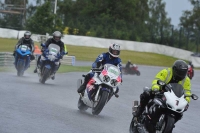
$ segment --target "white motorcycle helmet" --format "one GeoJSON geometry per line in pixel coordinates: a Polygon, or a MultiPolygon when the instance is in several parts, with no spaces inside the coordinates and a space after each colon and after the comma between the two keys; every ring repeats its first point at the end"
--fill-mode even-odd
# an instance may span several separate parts
{"type": "Polygon", "coordinates": [[[109,48],[109,53],[111,56],[117,58],[115,57],[119,57],[120,53],[120,45],[114,43],[110,45],[109,48]]]}
{"type": "Polygon", "coordinates": [[[61,36],[62,36],[61,32],[57,31],[56,30],[53,34],[53,39],[57,42],[59,42],[61,40],[61,36]]]}

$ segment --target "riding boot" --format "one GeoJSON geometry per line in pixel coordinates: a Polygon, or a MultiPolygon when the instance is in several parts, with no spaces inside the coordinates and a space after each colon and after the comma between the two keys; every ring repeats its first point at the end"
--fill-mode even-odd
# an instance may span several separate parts
{"type": "Polygon", "coordinates": [[[61,63],[58,64],[60,65],[55,65],[53,75],[51,78],[53,81],[55,78],[55,74],[59,68],[61,63]]]}
{"type": "Polygon", "coordinates": [[[41,55],[40,55],[37,60],[36,69],[35,67],[34,73],[37,73],[37,67],[41,67],[41,63],[42,64],[40,61],[41,57],[41,55]]]}
{"type": "Polygon", "coordinates": [[[83,93],[85,91],[87,83],[88,83],[91,78],[89,73],[85,76],[84,83],[78,88],[77,92],[79,93],[83,93]]]}
{"type": "Polygon", "coordinates": [[[114,93],[115,97],[118,98],[119,96],[118,91],[119,93],[119,88],[117,87],[115,92],[114,93]]]}
{"type": "Polygon", "coordinates": [[[16,53],[14,50],[13,53],[14,58],[16,53]]]}

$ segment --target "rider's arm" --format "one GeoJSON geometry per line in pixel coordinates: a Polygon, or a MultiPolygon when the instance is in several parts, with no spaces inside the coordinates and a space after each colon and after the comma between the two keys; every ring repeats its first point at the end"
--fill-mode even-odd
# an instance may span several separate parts
{"type": "Polygon", "coordinates": [[[95,61],[92,65],[92,68],[99,68],[100,67],[103,60],[104,60],[105,54],[103,53],[97,57],[95,61]]]}
{"type": "Polygon", "coordinates": [[[31,40],[31,45],[30,43],[32,52],[33,53],[35,49],[34,46],[34,42],[35,41],[31,40]]]}
{"type": "Polygon", "coordinates": [[[60,43],[61,47],[60,45],[60,51],[61,53],[65,52],[64,43],[62,42],[60,43]]]}
{"type": "Polygon", "coordinates": [[[47,48],[51,43],[52,41],[52,38],[50,38],[44,43],[47,48]]]}
{"type": "Polygon", "coordinates": [[[117,63],[118,61],[117,66],[120,70],[121,74],[121,79],[122,77],[122,68],[121,59],[119,57],[117,60],[117,63]]]}
{"type": "Polygon", "coordinates": [[[152,82],[152,88],[151,86],[152,91],[155,91],[160,90],[160,87],[157,83],[158,80],[165,81],[167,77],[168,73],[167,69],[164,69],[162,70],[156,74],[156,75],[153,81],[152,82]]]}
{"type": "MultiPolygon", "coordinates": [[[[186,77],[183,87],[185,91],[186,96],[187,95],[191,95],[191,86],[190,79],[187,77],[186,77]]],[[[190,100],[190,97],[186,97],[186,99],[188,102],[189,104],[190,100]]]]}
{"type": "Polygon", "coordinates": [[[45,45],[45,47],[42,47],[41,52],[44,52],[45,49],[48,48],[48,47],[51,43],[52,42],[52,38],[50,38],[44,43],[45,45]]]}
{"type": "Polygon", "coordinates": [[[23,41],[23,38],[22,38],[20,39],[19,39],[15,47],[16,50],[20,44],[21,45],[23,41]]]}

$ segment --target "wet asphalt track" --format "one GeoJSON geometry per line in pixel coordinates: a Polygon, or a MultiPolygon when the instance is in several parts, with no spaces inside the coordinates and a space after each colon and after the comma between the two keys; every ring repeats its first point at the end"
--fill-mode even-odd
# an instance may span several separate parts
{"type": "MultiPolygon", "coordinates": [[[[30,73],[25,73],[24,77],[17,77],[15,72],[6,73],[2,72],[0,74],[0,83],[1,81],[0,90],[0,133],[128,133],[129,125],[132,118],[131,109],[133,100],[139,100],[139,95],[142,91],[143,86],[149,86],[156,73],[163,68],[157,67],[139,66],[139,70],[141,71],[141,76],[135,76],[127,75],[123,76],[123,85],[120,86],[119,99],[113,97],[105,107],[99,116],[93,116],[90,109],[83,113],[80,112],[77,107],[77,103],[79,96],[76,92],[76,84],[77,80],[83,73],[74,72],[63,74],[57,74],[54,81],[50,80],[49,79],[45,85],[38,83],[38,75],[30,73]]],[[[199,123],[200,117],[199,113],[200,111],[200,104],[199,100],[195,101],[192,100],[188,111],[184,113],[183,119],[177,123],[175,128],[174,133],[200,133],[200,127],[199,123]]],[[[200,90],[199,86],[200,72],[196,70],[194,79],[192,81],[192,92],[200,96],[200,90]]]]}

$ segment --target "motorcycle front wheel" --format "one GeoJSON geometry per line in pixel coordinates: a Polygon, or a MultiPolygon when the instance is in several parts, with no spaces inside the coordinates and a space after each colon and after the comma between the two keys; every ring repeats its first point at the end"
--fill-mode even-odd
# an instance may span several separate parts
{"type": "Polygon", "coordinates": [[[96,103],[92,109],[92,114],[94,115],[98,115],[102,110],[105,105],[108,98],[108,94],[110,94],[106,91],[102,91],[101,95],[100,93],[99,95],[97,103],[96,103]]]}
{"type": "Polygon", "coordinates": [[[156,133],[172,133],[172,131],[174,127],[175,122],[175,118],[169,115],[168,114],[164,121],[162,125],[162,127],[160,131],[157,130],[156,133]]]}
{"type": "Polygon", "coordinates": [[[43,70],[44,68],[43,73],[41,77],[40,81],[42,84],[46,84],[45,83],[50,74],[50,69],[44,67],[43,70]]]}
{"type": "Polygon", "coordinates": [[[24,62],[22,61],[18,61],[17,66],[17,76],[23,76],[24,72],[23,70],[24,68],[24,62]]]}

